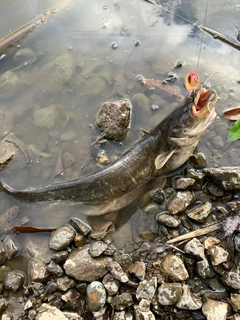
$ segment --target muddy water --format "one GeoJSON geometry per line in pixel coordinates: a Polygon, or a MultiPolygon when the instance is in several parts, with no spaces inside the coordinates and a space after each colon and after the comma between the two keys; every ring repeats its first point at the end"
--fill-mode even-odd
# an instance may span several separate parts
{"type": "MultiPolygon", "coordinates": [[[[108,100],[127,98],[133,102],[133,114],[131,128],[126,140],[122,144],[109,142],[105,148],[111,158],[118,157],[141,136],[140,127],[148,130],[160,122],[164,116],[173,110],[178,103],[175,98],[153,92],[148,92],[136,82],[136,76],[140,74],[147,78],[165,79],[170,71],[176,72],[179,79],[170,85],[183,94],[187,94],[183,84],[187,72],[196,70],[201,34],[194,26],[176,18],[172,15],[162,13],[160,9],[145,1],[138,0],[128,1],[73,1],[63,13],[48,21],[23,40],[20,47],[11,49],[0,62],[0,99],[1,138],[9,139],[8,133],[13,134],[29,158],[29,166],[24,152],[15,146],[15,157],[1,173],[1,179],[13,187],[21,188],[75,179],[100,170],[89,145],[100,135],[94,125],[97,112],[103,103],[108,100]],[[30,49],[21,59],[16,58],[18,51],[25,48],[30,49]],[[136,98],[139,93],[144,94],[148,100],[138,104],[136,98]],[[183,68],[173,69],[178,59],[182,59],[184,63],[183,68]],[[152,111],[151,104],[159,105],[159,109],[152,111]],[[113,48],[112,43],[117,43],[117,48],[113,48]],[[65,164],[59,160],[65,158],[65,164]]],[[[227,108],[239,105],[239,52],[207,35],[204,35],[198,73],[203,81],[213,73],[217,72],[209,81],[220,97],[217,109],[218,117],[199,143],[198,151],[205,153],[209,166],[238,165],[239,143],[226,144],[227,131],[231,123],[223,119],[222,111],[227,108]]],[[[66,223],[69,217],[73,215],[86,219],[79,211],[78,204],[61,203],[25,204],[0,193],[0,209],[2,213],[11,206],[18,205],[21,209],[21,215],[30,219],[29,224],[40,227],[49,226],[56,227],[66,223]]],[[[129,249],[139,237],[139,231],[148,228],[154,232],[156,227],[151,217],[147,221],[138,206],[132,206],[122,211],[117,221],[118,233],[130,235],[118,242],[120,247],[129,249]]],[[[226,4],[210,0],[206,26],[234,37],[233,29],[239,8],[237,1],[230,1],[226,4]]],[[[200,24],[203,23],[205,6],[204,1],[169,1],[167,8],[200,24]]],[[[45,8],[41,7],[30,7],[20,11],[22,18],[16,23],[16,14],[5,4],[4,8],[11,18],[11,22],[2,20],[5,32],[27,22],[45,8]]],[[[110,217],[89,220],[94,227],[98,227],[110,217]]],[[[54,3],[49,1],[45,7],[51,7],[54,3]]],[[[19,1],[18,6],[22,9],[23,4],[19,1]]],[[[24,235],[21,239],[24,245],[24,235]]]]}

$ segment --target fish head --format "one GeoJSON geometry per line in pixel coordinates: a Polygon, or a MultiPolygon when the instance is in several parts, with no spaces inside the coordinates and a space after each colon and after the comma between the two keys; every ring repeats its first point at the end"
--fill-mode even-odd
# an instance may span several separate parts
{"type": "Polygon", "coordinates": [[[214,89],[208,89],[202,88],[197,91],[190,92],[190,94],[176,112],[174,121],[172,121],[172,126],[170,129],[169,140],[174,147],[189,146],[197,143],[201,136],[205,131],[209,125],[213,122],[216,116],[215,107],[217,100],[217,95],[214,89]]]}

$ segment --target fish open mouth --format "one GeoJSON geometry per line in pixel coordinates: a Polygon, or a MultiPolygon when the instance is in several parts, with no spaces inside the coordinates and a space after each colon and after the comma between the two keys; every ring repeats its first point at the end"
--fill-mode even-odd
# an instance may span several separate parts
{"type": "Polygon", "coordinates": [[[207,116],[208,115],[212,115],[210,114],[215,113],[214,109],[217,98],[217,96],[215,91],[211,89],[208,90],[204,88],[201,88],[198,92],[194,100],[194,102],[191,109],[192,115],[199,118],[203,118],[207,116]]]}

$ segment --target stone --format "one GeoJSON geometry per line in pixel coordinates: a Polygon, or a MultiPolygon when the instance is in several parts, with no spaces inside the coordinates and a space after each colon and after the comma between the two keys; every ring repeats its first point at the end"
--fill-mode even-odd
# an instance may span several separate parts
{"type": "Polygon", "coordinates": [[[150,197],[155,203],[159,204],[163,204],[165,200],[165,197],[162,189],[160,188],[155,188],[150,191],[150,197]]]}
{"type": "Polygon", "coordinates": [[[185,252],[194,256],[201,259],[205,259],[205,250],[203,244],[196,238],[191,239],[193,240],[188,241],[186,245],[184,246],[184,250],[185,252]]]}
{"type": "Polygon", "coordinates": [[[36,234],[29,234],[27,237],[27,241],[26,241],[24,253],[30,261],[31,260],[39,260],[43,262],[44,264],[48,264],[51,260],[52,252],[49,248],[49,236],[42,235],[36,234]],[[38,249],[41,248],[41,250],[38,249]]]}
{"type": "Polygon", "coordinates": [[[152,278],[148,280],[144,280],[140,282],[137,288],[136,293],[136,298],[139,300],[144,299],[151,300],[153,297],[157,288],[157,279],[156,277],[152,277],[152,278]]]}
{"type": "Polygon", "coordinates": [[[155,320],[155,318],[154,314],[150,311],[150,307],[151,301],[144,299],[142,299],[139,303],[139,304],[137,307],[135,304],[134,308],[134,312],[135,318],[137,320],[155,320]]]}
{"type": "Polygon", "coordinates": [[[175,187],[176,189],[185,190],[189,188],[192,188],[195,182],[195,179],[191,178],[179,178],[174,181],[175,183],[175,187]]]}
{"type": "Polygon", "coordinates": [[[212,245],[211,248],[209,248],[207,252],[208,256],[210,256],[211,263],[215,266],[227,261],[229,255],[227,251],[225,250],[220,246],[216,245],[212,245]]]}
{"type": "Polygon", "coordinates": [[[52,261],[48,264],[47,268],[47,272],[48,270],[49,274],[59,277],[62,276],[63,272],[62,268],[60,267],[62,266],[60,266],[53,261],[52,261]]]}
{"type": "Polygon", "coordinates": [[[72,217],[69,219],[69,223],[76,231],[84,236],[86,236],[92,232],[92,228],[86,223],[84,222],[80,219],[76,217],[72,217]]]}
{"type": "Polygon", "coordinates": [[[207,250],[211,248],[213,244],[214,245],[220,243],[220,239],[219,239],[215,237],[210,236],[209,238],[208,236],[208,238],[204,240],[204,246],[206,250],[207,248],[207,250]]]}
{"type": "Polygon", "coordinates": [[[89,252],[92,257],[97,257],[101,255],[107,248],[108,246],[105,242],[101,241],[95,241],[90,244],[90,247],[89,252]]]}
{"type": "Polygon", "coordinates": [[[3,282],[4,286],[7,290],[16,291],[18,291],[23,285],[25,281],[25,274],[21,271],[13,270],[15,271],[11,271],[8,273],[6,275],[3,282]]]}
{"type": "Polygon", "coordinates": [[[240,288],[240,274],[235,272],[229,271],[231,272],[225,272],[222,278],[223,282],[228,286],[234,289],[235,289],[239,290],[240,288]]]}
{"type": "Polygon", "coordinates": [[[90,311],[95,312],[99,310],[105,305],[106,299],[106,291],[102,283],[98,281],[93,281],[88,285],[86,293],[87,293],[88,305],[90,311]]]}
{"type": "Polygon", "coordinates": [[[208,261],[205,257],[203,260],[197,261],[196,262],[196,272],[200,277],[204,279],[207,278],[211,278],[215,276],[215,274],[211,267],[210,266],[208,261]]]}
{"type": "Polygon", "coordinates": [[[3,265],[1,266],[0,267],[0,283],[2,283],[4,279],[4,278],[8,272],[9,273],[11,271],[10,267],[3,265]]]}
{"type": "Polygon", "coordinates": [[[206,187],[209,193],[214,196],[217,197],[223,197],[224,195],[224,190],[220,187],[216,185],[210,181],[208,181],[206,185],[206,187]]]}
{"type": "Polygon", "coordinates": [[[117,141],[121,141],[125,140],[129,127],[131,117],[132,107],[131,102],[127,99],[117,101],[109,102],[105,102],[98,114],[96,120],[96,125],[105,136],[108,139],[117,141]]]}
{"type": "Polygon", "coordinates": [[[53,104],[46,107],[40,109],[35,112],[33,118],[33,124],[38,127],[42,127],[51,128],[55,127],[60,120],[61,117],[60,114],[61,107],[62,106],[53,104]]]}
{"type": "Polygon", "coordinates": [[[233,307],[236,312],[240,312],[240,294],[236,293],[231,293],[230,299],[233,307]]]}
{"type": "Polygon", "coordinates": [[[163,273],[167,276],[176,281],[181,281],[186,280],[189,276],[184,264],[182,260],[179,256],[171,254],[167,254],[164,258],[162,262],[160,267],[163,273]]]}
{"type": "Polygon", "coordinates": [[[46,282],[49,277],[49,273],[47,269],[47,266],[43,261],[36,259],[29,261],[29,274],[32,281],[46,282]]]}
{"type": "Polygon", "coordinates": [[[132,306],[133,302],[133,299],[131,294],[126,292],[121,294],[120,294],[113,297],[111,302],[115,310],[121,311],[122,310],[126,309],[128,307],[132,306]]]}
{"type": "Polygon", "coordinates": [[[90,245],[84,245],[86,246],[77,248],[70,253],[63,267],[64,267],[66,274],[80,281],[86,281],[90,282],[101,279],[108,271],[107,268],[108,264],[113,260],[109,257],[105,257],[103,256],[95,258],[92,258],[90,254],[89,255],[89,251],[90,245]]]}
{"type": "Polygon", "coordinates": [[[166,213],[162,212],[156,214],[155,218],[158,224],[164,225],[171,228],[175,228],[179,227],[180,223],[176,218],[166,213]]]}
{"type": "Polygon", "coordinates": [[[72,131],[65,132],[65,133],[61,135],[61,140],[63,141],[67,141],[75,139],[77,136],[75,132],[71,130],[72,131]]]}
{"type": "Polygon", "coordinates": [[[192,202],[194,198],[194,197],[190,191],[179,191],[172,196],[168,203],[167,208],[170,214],[174,215],[184,211],[192,202]]]}
{"type": "Polygon", "coordinates": [[[68,320],[68,319],[57,307],[49,305],[49,304],[44,303],[39,307],[37,317],[36,315],[36,320],[68,320]]]}
{"type": "Polygon", "coordinates": [[[63,311],[64,316],[69,320],[84,320],[83,318],[76,313],[74,312],[67,312],[63,311]]]}
{"type": "Polygon", "coordinates": [[[113,276],[113,277],[123,283],[125,283],[129,281],[127,274],[125,273],[120,265],[117,261],[111,261],[108,265],[107,267],[110,272],[113,276]]]}
{"type": "Polygon", "coordinates": [[[173,282],[175,283],[163,283],[158,289],[158,293],[157,297],[158,301],[160,304],[165,306],[170,305],[176,305],[178,302],[182,294],[182,285],[179,283],[173,282]]]}
{"type": "Polygon", "coordinates": [[[187,213],[188,217],[192,219],[197,221],[198,222],[203,222],[208,216],[211,213],[212,209],[212,204],[210,202],[206,202],[206,203],[200,205],[191,210],[187,213]]]}
{"type": "Polygon", "coordinates": [[[64,276],[57,278],[56,284],[57,282],[58,289],[64,292],[65,292],[70,289],[74,287],[75,287],[76,284],[75,281],[67,276],[64,276]]]}
{"type": "Polygon", "coordinates": [[[0,298],[0,316],[1,316],[3,312],[7,309],[8,305],[8,304],[5,298],[0,298]]]}
{"type": "Polygon", "coordinates": [[[18,253],[20,249],[20,245],[18,243],[15,238],[10,235],[6,235],[3,240],[3,245],[5,252],[6,258],[9,260],[13,259],[18,253]]]}
{"type": "Polygon", "coordinates": [[[53,258],[51,259],[57,263],[60,263],[66,261],[67,258],[69,253],[67,252],[69,251],[63,250],[61,251],[55,252],[52,256],[51,258],[53,258]]]}
{"type": "Polygon", "coordinates": [[[216,183],[216,184],[220,186],[225,190],[231,191],[232,190],[239,190],[240,188],[240,168],[238,167],[224,167],[220,168],[207,168],[202,171],[207,175],[205,176],[212,178],[216,183]]]}
{"type": "Polygon", "coordinates": [[[192,154],[194,155],[190,156],[189,161],[190,165],[191,165],[196,169],[202,169],[206,167],[207,163],[206,156],[202,153],[198,153],[196,154],[192,154]]]}
{"type": "Polygon", "coordinates": [[[64,169],[69,168],[75,163],[75,159],[73,155],[72,155],[68,152],[66,152],[62,154],[62,159],[63,167],[64,169]]]}
{"type": "Polygon", "coordinates": [[[231,308],[229,304],[222,302],[214,300],[207,298],[202,307],[202,311],[205,316],[206,316],[207,320],[226,320],[231,308]]]}
{"type": "Polygon", "coordinates": [[[142,261],[137,261],[130,267],[129,272],[132,274],[141,281],[143,281],[145,277],[146,267],[145,263],[142,261]]]}
{"type": "Polygon", "coordinates": [[[67,225],[65,226],[59,227],[52,235],[49,242],[49,247],[51,250],[58,251],[62,250],[68,247],[73,240],[75,235],[75,231],[69,226],[67,225]]]}
{"type": "Polygon", "coordinates": [[[182,284],[182,295],[176,306],[181,309],[194,310],[200,309],[202,306],[202,300],[194,295],[190,290],[188,286],[184,284],[182,284]]]}
{"type": "Polygon", "coordinates": [[[119,289],[120,285],[120,281],[116,279],[114,279],[110,273],[109,273],[105,275],[102,281],[103,284],[107,292],[110,296],[116,295],[119,289]]]}

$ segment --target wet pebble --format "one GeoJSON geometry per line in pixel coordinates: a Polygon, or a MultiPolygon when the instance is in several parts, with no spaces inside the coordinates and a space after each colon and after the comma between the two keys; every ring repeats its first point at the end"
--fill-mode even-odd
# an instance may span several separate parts
{"type": "Polygon", "coordinates": [[[124,292],[124,293],[117,295],[114,296],[111,300],[111,304],[113,305],[114,309],[120,311],[125,309],[133,305],[133,299],[131,294],[127,292],[124,292]]]}
{"type": "Polygon", "coordinates": [[[238,273],[231,271],[229,272],[225,272],[222,279],[225,284],[226,285],[234,289],[235,289],[239,290],[240,288],[240,277],[239,273],[238,273]]]}
{"type": "Polygon", "coordinates": [[[145,277],[146,267],[145,263],[142,261],[137,261],[130,267],[129,272],[132,274],[141,281],[143,281],[145,277]]]}
{"type": "Polygon", "coordinates": [[[157,288],[157,279],[156,277],[152,277],[152,278],[148,280],[144,280],[140,282],[137,288],[136,293],[136,298],[139,300],[144,299],[151,300],[153,297],[157,288]]]}
{"type": "Polygon", "coordinates": [[[63,276],[58,278],[56,284],[57,282],[58,289],[65,292],[66,291],[74,287],[75,287],[76,283],[75,282],[72,278],[70,278],[67,276],[63,276]]]}
{"type": "Polygon", "coordinates": [[[194,199],[194,197],[190,191],[180,191],[173,195],[173,197],[169,200],[168,205],[168,209],[169,213],[173,214],[177,214],[184,211],[192,202],[194,199]]]}
{"type": "Polygon", "coordinates": [[[6,256],[7,259],[10,260],[14,258],[18,253],[20,249],[20,245],[18,243],[15,238],[10,235],[6,235],[3,240],[3,244],[6,256]]]}
{"type": "Polygon", "coordinates": [[[20,289],[23,285],[25,281],[25,274],[21,271],[13,270],[15,271],[11,271],[7,274],[6,275],[3,282],[5,288],[8,290],[16,291],[20,289]]]}
{"type": "Polygon", "coordinates": [[[150,191],[150,198],[155,202],[158,204],[163,204],[165,200],[165,198],[163,190],[160,188],[155,188],[150,191]]]}
{"type": "Polygon", "coordinates": [[[188,241],[184,248],[184,250],[185,252],[194,256],[201,259],[205,259],[205,249],[203,245],[197,238],[193,238],[192,240],[188,241]]]}
{"type": "Polygon", "coordinates": [[[151,301],[150,301],[146,299],[142,299],[139,303],[138,307],[136,304],[134,307],[134,311],[135,317],[136,319],[149,320],[154,320],[156,319],[154,315],[150,309],[151,301]]]}
{"type": "Polygon", "coordinates": [[[92,232],[92,228],[87,224],[80,219],[76,217],[71,217],[69,220],[70,225],[77,231],[75,232],[77,232],[83,235],[83,236],[87,236],[88,234],[92,232]]]}
{"type": "Polygon", "coordinates": [[[202,311],[205,316],[206,316],[207,320],[217,320],[215,319],[222,320],[226,320],[229,312],[231,308],[230,309],[230,305],[224,302],[222,302],[207,298],[202,307],[202,311]]]}
{"type": "Polygon", "coordinates": [[[29,269],[30,277],[32,281],[36,281],[43,282],[47,280],[49,276],[49,273],[47,269],[47,265],[42,261],[38,259],[34,259],[36,260],[31,260],[29,263],[29,269]]]}
{"type": "Polygon", "coordinates": [[[64,262],[67,258],[69,253],[67,252],[69,251],[62,250],[64,251],[59,251],[54,253],[51,258],[51,259],[57,263],[59,263],[64,262]]]}
{"type": "Polygon", "coordinates": [[[236,312],[240,312],[240,294],[238,293],[231,293],[230,299],[234,309],[236,312]]]}
{"type": "Polygon", "coordinates": [[[91,282],[99,279],[103,277],[107,272],[107,267],[112,259],[108,257],[101,256],[97,258],[92,258],[89,252],[89,245],[84,245],[86,246],[77,248],[70,253],[63,267],[64,267],[66,274],[80,281],[86,281],[91,282]]]}
{"type": "Polygon", "coordinates": [[[210,194],[216,197],[223,197],[224,195],[224,190],[220,187],[209,181],[206,186],[207,189],[210,194]]]}
{"type": "Polygon", "coordinates": [[[215,266],[227,261],[229,255],[227,251],[225,250],[220,246],[216,245],[212,245],[211,248],[208,249],[207,253],[210,258],[212,265],[214,265],[215,266]]]}
{"type": "Polygon", "coordinates": [[[170,305],[176,305],[178,302],[182,294],[182,285],[179,283],[175,282],[173,283],[163,283],[158,289],[158,295],[157,297],[160,304],[165,306],[170,305]]]}
{"type": "Polygon", "coordinates": [[[102,283],[98,281],[94,281],[88,285],[87,290],[87,294],[88,304],[90,311],[95,311],[95,312],[102,308],[105,304],[106,300],[106,291],[102,283]]]}
{"type": "Polygon", "coordinates": [[[65,152],[64,154],[63,152],[62,159],[63,167],[64,169],[69,168],[75,163],[75,159],[74,156],[67,152],[65,152]]]}
{"type": "Polygon", "coordinates": [[[177,219],[167,213],[159,212],[161,213],[156,214],[155,218],[158,224],[164,225],[171,228],[175,228],[179,227],[180,223],[177,219]]]}
{"type": "Polygon", "coordinates": [[[108,247],[109,246],[105,243],[101,241],[95,241],[90,244],[89,252],[92,257],[97,257],[101,255],[108,247]]]}
{"type": "Polygon", "coordinates": [[[240,168],[238,167],[227,167],[223,168],[207,168],[203,170],[204,173],[215,181],[217,185],[219,185],[225,190],[239,190],[240,188],[240,168]]]}
{"type": "Polygon", "coordinates": [[[191,210],[187,213],[188,217],[192,219],[198,221],[196,222],[201,222],[205,220],[211,212],[212,210],[212,204],[210,202],[206,202],[206,203],[200,205],[191,210]]]}
{"type": "Polygon", "coordinates": [[[181,281],[186,280],[189,276],[184,264],[182,260],[179,256],[171,254],[167,254],[164,258],[161,264],[161,269],[164,274],[165,275],[170,278],[176,281],[181,281]]]}
{"type": "Polygon", "coordinates": [[[113,276],[113,277],[123,283],[128,282],[128,280],[129,280],[127,275],[123,270],[119,263],[117,261],[113,261],[109,263],[107,267],[110,272],[113,276]]]}
{"type": "Polygon", "coordinates": [[[4,262],[6,258],[6,255],[4,247],[2,242],[0,242],[0,264],[1,266],[4,262]]]}
{"type": "Polygon", "coordinates": [[[7,309],[8,305],[7,300],[4,298],[0,298],[0,315],[7,309]]]}
{"type": "Polygon", "coordinates": [[[195,183],[195,179],[191,178],[187,178],[181,177],[183,178],[179,178],[174,181],[175,183],[175,188],[177,189],[184,190],[192,188],[195,183]]]}
{"type": "Polygon", "coordinates": [[[198,297],[193,294],[187,285],[183,284],[182,285],[182,295],[176,306],[181,309],[196,310],[201,308],[202,306],[202,300],[198,297]]]}
{"type": "Polygon", "coordinates": [[[196,153],[198,154],[194,154],[189,158],[189,162],[191,166],[192,165],[195,169],[202,169],[206,167],[207,163],[206,156],[202,153],[196,153]]]}
{"type": "Polygon", "coordinates": [[[66,226],[59,227],[52,235],[49,242],[49,248],[52,250],[59,251],[64,249],[73,241],[75,234],[74,230],[69,226],[66,225],[66,226]]]}
{"type": "Polygon", "coordinates": [[[116,295],[118,292],[120,285],[120,281],[114,278],[113,277],[110,273],[109,273],[105,275],[102,281],[103,284],[107,292],[110,296],[116,295]]]}
{"type": "Polygon", "coordinates": [[[47,267],[47,272],[48,270],[49,274],[56,276],[62,276],[63,272],[62,268],[57,264],[53,261],[51,261],[47,267]]]}

